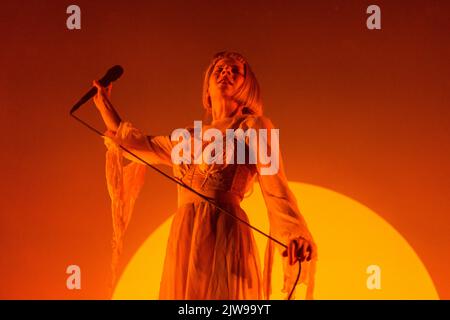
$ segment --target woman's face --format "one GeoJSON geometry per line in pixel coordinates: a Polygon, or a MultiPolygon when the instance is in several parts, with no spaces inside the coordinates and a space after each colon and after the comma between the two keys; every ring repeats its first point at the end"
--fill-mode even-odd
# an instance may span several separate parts
{"type": "Polygon", "coordinates": [[[232,98],[239,89],[243,83],[245,78],[244,71],[244,64],[241,62],[232,58],[225,58],[218,61],[215,65],[213,71],[209,80],[209,92],[212,97],[219,95],[224,96],[222,97],[232,98]]]}

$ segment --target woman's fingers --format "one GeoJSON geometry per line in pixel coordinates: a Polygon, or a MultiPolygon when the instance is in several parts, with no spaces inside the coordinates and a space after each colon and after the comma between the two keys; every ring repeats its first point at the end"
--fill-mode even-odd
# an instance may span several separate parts
{"type": "Polygon", "coordinates": [[[292,265],[296,263],[297,259],[297,254],[299,246],[298,241],[299,240],[294,239],[290,242],[289,251],[289,264],[292,265]]]}
{"type": "Polygon", "coordinates": [[[305,241],[302,247],[302,255],[301,260],[302,262],[306,260],[308,256],[308,248],[310,247],[309,243],[308,243],[305,241]]]}
{"type": "Polygon", "coordinates": [[[310,243],[307,248],[307,251],[308,255],[306,260],[309,261],[311,261],[313,252],[313,247],[310,243]]]}
{"type": "Polygon", "coordinates": [[[97,93],[93,98],[95,104],[97,108],[101,111],[105,109],[105,108],[109,108],[112,107],[111,103],[109,99],[112,89],[112,83],[109,84],[106,88],[100,85],[100,83],[96,80],[93,81],[93,86],[97,88],[97,93]]]}
{"type": "Polygon", "coordinates": [[[111,96],[112,86],[112,82],[108,85],[107,90],[107,94],[110,99],[111,96]]]}
{"type": "Polygon", "coordinates": [[[288,261],[290,265],[294,264],[299,260],[301,262],[308,261],[312,260],[313,248],[312,244],[308,241],[302,238],[297,238],[299,239],[294,239],[290,241],[287,249],[282,253],[283,257],[288,257],[288,261]]]}
{"type": "Polygon", "coordinates": [[[95,80],[93,82],[93,87],[94,85],[97,89],[97,95],[101,94],[104,89],[98,82],[99,81],[95,80]]]}
{"type": "Polygon", "coordinates": [[[93,83],[93,87],[94,85],[97,89],[97,94],[99,94],[103,95],[107,97],[110,97],[112,89],[112,83],[109,84],[108,87],[105,87],[101,86],[97,80],[94,80],[93,83]]]}
{"type": "Polygon", "coordinates": [[[95,96],[94,97],[94,101],[96,104],[101,102],[101,96],[102,88],[96,80],[93,81],[93,86],[97,88],[97,92],[95,96]]]}
{"type": "Polygon", "coordinates": [[[301,262],[303,262],[305,259],[304,253],[304,249],[307,243],[305,240],[300,238],[298,241],[297,258],[301,262]]]}

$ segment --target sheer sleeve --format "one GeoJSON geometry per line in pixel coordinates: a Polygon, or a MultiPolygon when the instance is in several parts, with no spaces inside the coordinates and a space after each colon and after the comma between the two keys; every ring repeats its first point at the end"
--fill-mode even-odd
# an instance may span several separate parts
{"type": "Polygon", "coordinates": [[[106,157],[106,179],[108,191],[111,199],[111,203],[113,230],[112,243],[111,280],[111,287],[113,288],[116,282],[118,262],[122,251],[123,238],[131,217],[135,202],[142,187],[145,179],[146,165],[120,148],[118,144],[123,146],[143,159],[151,164],[171,164],[170,157],[171,144],[169,136],[145,136],[129,122],[121,122],[116,132],[109,131],[105,132],[104,142],[107,148],[106,157]],[[124,157],[128,158],[131,162],[127,164],[124,163],[124,157]]]}
{"type": "MultiPolygon", "coordinates": [[[[105,135],[109,137],[113,141],[121,145],[138,156],[143,160],[151,164],[162,164],[172,166],[171,153],[173,146],[169,135],[144,135],[140,130],[136,128],[128,121],[122,121],[119,126],[117,132],[106,131],[105,135]]],[[[142,163],[140,160],[124,151],[123,156],[132,161],[142,163]]]]}
{"type": "MultiPolygon", "coordinates": [[[[267,141],[260,140],[267,145],[267,154],[272,156],[272,162],[277,160],[274,157],[274,153],[278,151],[278,169],[270,174],[263,174],[263,168],[268,166],[262,164],[258,159],[257,165],[258,179],[268,212],[268,216],[270,225],[270,235],[288,246],[291,239],[302,237],[306,239],[312,243],[314,249],[311,261],[306,261],[301,264],[302,269],[299,282],[307,285],[306,299],[313,299],[314,279],[315,266],[317,258],[317,249],[312,236],[308,229],[306,222],[300,212],[294,195],[289,188],[287,179],[285,173],[279,146],[274,146],[272,140],[271,129],[275,129],[272,123],[267,117],[255,117],[248,122],[248,126],[257,129],[267,129],[267,141]]],[[[270,299],[271,289],[271,277],[274,251],[275,253],[275,246],[281,256],[285,249],[281,246],[268,239],[266,247],[264,269],[263,273],[264,289],[264,294],[266,299],[270,299]]],[[[286,293],[286,299],[293,287],[298,273],[298,263],[290,266],[286,257],[282,257],[284,275],[284,279],[282,292],[286,293]]],[[[278,144],[278,136],[274,141],[278,144]]]]}

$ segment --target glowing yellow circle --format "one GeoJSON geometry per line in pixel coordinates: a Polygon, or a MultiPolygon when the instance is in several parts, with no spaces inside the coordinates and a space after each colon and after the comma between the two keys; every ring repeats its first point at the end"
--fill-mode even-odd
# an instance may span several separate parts
{"type": "MultiPolygon", "coordinates": [[[[290,183],[290,188],[297,198],[300,209],[305,218],[318,246],[319,258],[316,275],[315,299],[440,299],[425,267],[414,251],[403,237],[389,224],[368,208],[348,197],[327,189],[307,184],[290,183]],[[380,289],[369,289],[367,280],[375,275],[367,273],[367,268],[372,265],[379,266],[380,289]]],[[[159,286],[167,242],[172,217],[168,219],[152,233],[130,261],[120,279],[112,299],[158,299],[159,286]]],[[[255,185],[255,192],[248,198],[243,201],[242,206],[247,213],[252,224],[265,231],[269,230],[266,207],[259,188],[255,185]]],[[[281,258],[277,255],[274,260],[274,266],[272,282],[272,299],[283,299],[281,258]]],[[[266,240],[264,236],[254,233],[262,261],[266,240]]],[[[305,288],[297,287],[297,298],[304,298],[305,288]]]]}

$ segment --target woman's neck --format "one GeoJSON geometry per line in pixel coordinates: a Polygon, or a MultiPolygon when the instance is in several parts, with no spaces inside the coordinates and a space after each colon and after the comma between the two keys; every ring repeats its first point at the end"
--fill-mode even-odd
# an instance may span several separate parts
{"type": "Polygon", "coordinates": [[[212,109],[212,121],[217,121],[226,118],[233,117],[241,112],[240,108],[241,109],[236,101],[222,97],[218,97],[214,99],[211,99],[212,109]]]}

